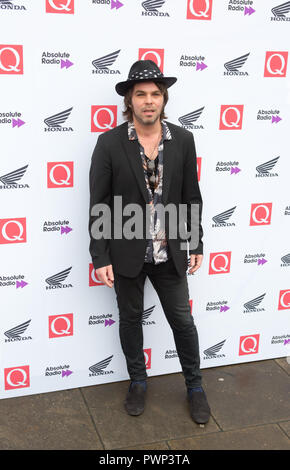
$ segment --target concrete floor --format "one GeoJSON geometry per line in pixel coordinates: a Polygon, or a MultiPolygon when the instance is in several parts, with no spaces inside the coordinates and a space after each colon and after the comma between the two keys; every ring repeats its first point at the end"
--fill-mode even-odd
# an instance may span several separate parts
{"type": "Polygon", "coordinates": [[[290,366],[285,358],[276,359],[207,369],[203,370],[203,382],[212,411],[210,421],[204,426],[197,425],[190,418],[183,377],[180,373],[148,378],[147,404],[144,414],[138,417],[131,417],[126,414],[123,404],[129,381],[80,388],[0,400],[0,450],[110,450],[115,449],[136,450],[290,450],[290,366]]]}

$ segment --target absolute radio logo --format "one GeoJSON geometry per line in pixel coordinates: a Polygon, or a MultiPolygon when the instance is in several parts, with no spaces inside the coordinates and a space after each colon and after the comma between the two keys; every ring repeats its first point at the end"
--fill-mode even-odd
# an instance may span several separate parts
{"type": "Polygon", "coordinates": [[[69,188],[73,187],[74,181],[74,162],[47,162],[47,188],[69,188]]]}
{"type": "Polygon", "coordinates": [[[211,20],[212,14],[212,10],[213,0],[187,0],[187,19],[202,20],[211,20]]]}
{"type": "Polygon", "coordinates": [[[63,364],[63,365],[54,366],[50,366],[46,367],[45,372],[45,376],[55,376],[68,377],[74,372],[70,370],[71,365],[67,364],[63,364]]]}
{"type": "Polygon", "coordinates": [[[95,5],[109,5],[111,10],[114,9],[116,9],[117,10],[123,6],[124,6],[123,3],[118,0],[92,0],[92,4],[95,5]]]}
{"type": "Polygon", "coordinates": [[[250,221],[249,225],[252,226],[265,225],[269,225],[271,224],[272,204],[273,203],[253,203],[252,205],[251,203],[250,221]]]}
{"type": "Polygon", "coordinates": [[[201,124],[196,124],[194,123],[198,120],[202,113],[204,109],[204,107],[202,107],[191,112],[178,118],[178,120],[182,126],[186,129],[190,130],[195,129],[193,130],[204,129],[203,125],[201,124]]]}
{"type": "Polygon", "coordinates": [[[121,50],[118,50],[113,52],[99,58],[92,61],[92,66],[93,64],[94,68],[92,71],[93,74],[120,74],[120,71],[116,69],[111,69],[111,67],[115,62],[119,55],[120,51],[121,50]]]}
{"type": "Polygon", "coordinates": [[[246,254],[244,258],[244,264],[250,264],[254,263],[258,265],[256,266],[263,266],[266,262],[267,264],[266,254],[262,252],[263,253],[250,254],[246,254]]]}
{"type": "Polygon", "coordinates": [[[22,388],[30,387],[30,370],[29,365],[24,365],[26,366],[21,366],[6,368],[4,370],[4,384],[5,390],[10,390],[22,388]]]}
{"type": "Polygon", "coordinates": [[[46,13],[50,13],[69,14],[74,14],[74,0],[45,0],[46,4],[46,13]]]}
{"type": "Polygon", "coordinates": [[[101,325],[105,327],[109,326],[109,327],[116,323],[113,319],[113,315],[111,314],[101,314],[99,315],[89,315],[88,324],[89,326],[96,325],[101,325]]]}
{"type": "Polygon", "coordinates": [[[272,21],[290,21],[290,1],[287,1],[283,3],[278,5],[277,5],[271,9],[272,15],[270,19],[272,21]]]}
{"type": "Polygon", "coordinates": [[[279,116],[280,114],[280,110],[276,109],[267,110],[259,109],[259,110],[257,114],[257,121],[268,121],[272,124],[276,124],[280,122],[283,119],[279,116]]]}
{"type": "Polygon", "coordinates": [[[231,258],[231,252],[218,252],[216,253],[210,253],[209,268],[209,274],[223,274],[228,273],[230,272],[231,258]]]}
{"type": "Polygon", "coordinates": [[[20,75],[24,73],[23,56],[23,45],[4,45],[0,44],[0,74],[7,74],[20,75]]]}
{"type": "Polygon", "coordinates": [[[168,17],[171,16],[167,13],[169,12],[159,11],[161,7],[165,4],[166,0],[147,0],[142,2],[143,11],[142,12],[142,16],[153,16],[164,17],[168,17]]]}
{"type": "Polygon", "coordinates": [[[205,62],[206,60],[205,56],[196,54],[182,54],[179,60],[179,66],[181,67],[185,67],[189,69],[195,69],[196,72],[200,71],[200,72],[204,70],[208,67],[205,62]]]}
{"type": "Polygon", "coordinates": [[[230,11],[234,13],[244,13],[244,16],[251,16],[256,10],[251,6],[254,6],[254,1],[252,0],[228,0],[228,11],[230,11]]]}
{"type": "Polygon", "coordinates": [[[26,8],[25,6],[16,4],[16,0],[0,0],[0,10],[18,11],[25,10],[26,10],[26,8]]]}
{"type": "Polygon", "coordinates": [[[21,119],[20,118],[22,117],[22,113],[18,112],[14,112],[8,111],[10,112],[0,112],[0,125],[4,125],[8,124],[12,126],[12,128],[18,128],[24,125],[26,123],[21,119]]]}
{"type": "Polygon", "coordinates": [[[206,311],[216,311],[221,312],[219,313],[225,312],[231,308],[228,305],[228,301],[224,300],[223,301],[207,302],[206,307],[206,311]]]}
{"type": "Polygon", "coordinates": [[[73,108],[72,107],[62,111],[43,120],[47,127],[44,128],[44,131],[49,132],[65,132],[72,131],[74,130],[70,127],[66,127],[62,125],[66,122],[66,121],[70,115],[73,108]]]}
{"type": "Polygon", "coordinates": [[[241,70],[240,70],[244,65],[249,57],[250,53],[238,57],[229,61],[224,64],[226,71],[224,71],[224,76],[249,76],[248,72],[241,70]]]}
{"type": "Polygon", "coordinates": [[[26,243],[27,240],[26,235],[27,235],[26,230],[26,218],[10,218],[8,219],[0,219],[0,244],[26,243]]]}
{"type": "Polygon", "coordinates": [[[14,287],[17,289],[22,289],[28,285],[28,282],[24,281],[25,277],[23,274],[7,274],[3,275],[0,275],[0,288],[3,287],[14,287]]]}
{"type": "Polygon", "coordinates": [[[45,220],[43,224],[42,231],[45,233],[49,233],[56,232],[61,235],[66,235],[70,233],[73,229],[69,226],[70,222],[69,220],[45,220]]]}
{"type": "Polygon", "coordinates": [[[25,166],[17,169],[3,175],[0,175],[0,184],[0,190],[5,189],[24,189],[29,188],[29,184],[19,183],[19,182],[23,177],[25,174],[28,167],[28,165],[25,166]]]}
{"type": "Polygon", "coordinates": [[[266,53],[264,71],[264,77],[271,77],[275,78],[280,77],[286,77],[288,57],[288,51],[267,51],[266,53]]]}
{"type": "Polygon", "coordinates": [[[236,206],[233,207],[227,210],[212,217],[213,222],[215,222],[212,225],[213,228],[220,227],[226,227],[235,226],[235,223],[233,222],[228,222],[229,218],[230,219],[234,212],[236,208],[236,206]]]}
{"type": "Polygon", "coordinates": [[[47,51],[42,53],[41,60],[41,64],[45,65],[54,66],[56,65],[62,69],[67,69],[74,65],[69,59],[70,58],[70,54],[66,52],[51,52],[47,51]]]}
{"type": "Polygon", "coordinates": [[[243,113],[243,111],[244,105],[222,105],[221,104],[219,129],[222,130],[238,130],[242,129],[243,113]]]}
{"type": "Polygon", "coordinates": [[[216,172],[222,172],[220,173],[224,174],[224,172],[229,172],[230,175],[234,175],[238,174],[241,170],[239,161],[218,161],[216,164],[216,172]]]}
{"type": "Polygon", "coordinates": [[[252,334],[254,335],[250,335],[242,336],[240,337],[239,348],[239,356],[244,355],[257,354],[259,351],[259,346],[260,334],[252,334]]]}
{"type": "Polygon", "coordinates": [[[91,108],[91,132],[105,132],[111,130],[117,126],[117,105],[93,105],[91,108]]]}
{"type": "Polygon", "coordinates": [[[73,336],[73,315],[71,312],[70,314],[66,314],[49,316],[48,321],[49,319],[49,338],[55,338],[60,337],[73,336]]]}
{"type": "Polygon", "coordinates": [[[156,63],[160,70],[161,70],[162,73],[164,69],[164,49],[148,48],[139,48],[138,59],[139,60],[151,60],[156,63]]]}
{"type": "Polygon", "coordinates": [[[278,176],[278,173],[274,172],[271,172],[271,171],[276,165],[276,164],[280,157],[278,156],[266,162],[261,163],[261,164],[256,167],[256,178],[268,178],[278,176]]]}

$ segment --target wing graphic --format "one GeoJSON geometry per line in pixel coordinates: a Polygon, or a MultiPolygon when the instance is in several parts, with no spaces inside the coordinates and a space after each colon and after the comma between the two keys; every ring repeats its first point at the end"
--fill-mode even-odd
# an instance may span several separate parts
{"type": "Polygon", "coordinates": [[[219,224],[224,223],[230,218],[234,211],[236,207],[236,206],[215,216],[211,219],[216,223],[219,224]]]}
{"type": "Polygon", "coordinates": [[[92,63],[96,69],[101,69],[108,70],[108,67],[112,65],[114,63],[118,56],[120,52],[120,50],[117,51],[101,57],[93,61],[92,63]]]}
{"type": "Polygon", "coordinates": [[[31,321],[32,320],[28,320],[28,321],[21,324],[9,330],[4,333],[8,338],[14,338],[18,337],[25,332],[31,321]]]}
{"type": "Polygon", "coordinates": [[[259,172],[257,173],[263,174],[268,173],[275,165],[280,157],[279,156],[269,161],[257,166],[256,169],[259,172]]]}
{"type": "Polygon", "coordinates": [[[44,120],[45,124],[49,127],[61,127],[61,123],[62,124],[66,121],[70,114],[73,108],[71,106],[71,108],[49,117],[44,120]]]}
{"type": "Polygon", "coordinates": [[[244,304],[245,309],[248,310],[252,310],[254,309],[260,304],[264,297],[266,293],[263,294],[251,300],[244,304]]]}
{"type": "Polygon", "coordinates": [[[165,2],[165,0],[147,0],[143,2],[142,3],[143,8],[147,11],[157,11],[165,2]]]}
{"type": "Polygon", "coordinates": [[[290,1],[288,1],[284,3],[271,9],[271,12],[275,15],[273,16],[280,17],[285,17],[285,13],[286,15],[290,10],[290,1]]]}
{"type": "Polygon", "coordinates": [[[242,67],[246,61],[250,53],[244,55],[227,62],[224,64],[225,68],[229,71],[238,71],[238,69],[242,67]]]}
{"type": "Polygon", "coordinates": [[[204,349],[204,354],[209,357],[214,356],[218,353],[224,344],[226,340],[224,340],[219,343],[205,350],[204,349]]]}
{"type": "Polygon", "coordinates": [[[66,279],[72,268],[73,267],[70,267],[44,280],[50,285],[59,285],[66,279]]]}
{"type": "Polygon", "coordinates": [[[181,124],[184,125],[190,125],[197,120],[200,116],[204,108],[205,107],[203,107],[194,111],[183,116],[178,119],[181,124]]]}
{"type": "Polygon", "coordinates": [[[101,371],[107,367],[111,361],[113,357],[113,355],[103,360],[98,363],[94,364],[93,366],[89,367],[89,370],[94,373],[100,372],[101,371]]]}
{"type": "Polygon", "coordinates": [[[26,171],[28,167],[28,165],[24,166],[25,167],[20,168],[0,177],[0,181],[5,184],[7,185],[14,184],[22,178],[26,171]]]}

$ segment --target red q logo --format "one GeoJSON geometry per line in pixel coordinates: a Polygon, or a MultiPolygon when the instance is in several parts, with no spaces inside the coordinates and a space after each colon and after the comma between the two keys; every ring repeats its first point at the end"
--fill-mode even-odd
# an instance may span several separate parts
{"type": "Polygon", "coordinates": [[[22,388],[29,387],[30,385],[30,381],[29,366],[27,365],[25,366],[16,367],[8,368],[4,369],[4,374],[5,390],[9,390],[18,388],[22,388]]]}
{"type": "Polygon", "coordinates": [[[197,169],[198,181],[200,181],[201,173],[201,165],[202,161],[201,157],[197,157],[197,169]]]}
{"type": "Polygon", "coordinates": [[[26,218],[18,218],[16,219],[0,219],[0,244],[21,243],[26,243],[26,218]]]}
{"type": "Polygon", "coordinates": [[[92,263],[90,263],[89,266],[89,286],[97,286],[106,285],[100,281],[97,276],[96,271],[92,263]]]}
{"type": "Polygon", "coordinates": [[[117,105],[99,106],[95,106],[95,105],[91,107],[91,132],[105,132],[112,129],[116,127],[117,123],[117,105]]]}
{"type": "Polygon", "coordinates": [[[164,64],[164,49],[148,49],[140,48],[139,51],[139,55],[138,59],[141,60],[151,60],[156,63],[159,68],[163,74],[164,64]]]}
{"type": "Polygon", "coordinates": [[[212,0],[187,0],[187,19],[206,20],[211,20],[212,10],[212,0]]]}
{"type": "Polygon", "coordinates": [[[47,162],[47,188],[62,188],[73,187],[73,162],[47,162]]]}
{"type": "Polygon", "coordinates": [[[288,290],[281,290],[279,294],[279,297],[278,310],[281,310],[290,309],[290,289],[286,289],[288,290]]]}
{"type": "Polygon", "coordinates": [[[216,253],[211,253],[210,255],[209,268],[209,274],[216,274],[229,273],[230,271],[231,256],[231,252],[220,252],[216,253]]]}
{"type": "Polygon", "coordinates": [[[258,204],[256,203],[251,205],[250,224],[250,226],[263,225],[268,225],[272,222],[271,221],[272,203],[260,203],[258,204]]]}
{"type": "Polygon", "coordinates": [[[258,353],[259,345],[259,339],[260,335],[259,334],[255,334],[253,335],[241,336],[240,338],[239,351],[239,355],[245,355],[254,354],[258,353]]]}
{"type": "Polygon", "coordinates": [[[65,315],[61,315],[49,316],[49,338],[54,338],[58,337],[71,336],[73,335],[73,314],[63,314],[65,315]]]}
{"type": "Polygon", "coordinates": [[[46,0],[46,12],[49,13],[54,13],[73,14],[74,12],[74,0],[46,0]]]}
{"type": "Polygon", "coordinates": [[[23,74],[23,46],[19,45],[0,45],[0,74],[23,74]]]}
{"type": "Polygon", "coordinates": [[[288,56],[288,52],[271,52],[267,51],[266,54],[264,72],[264,77],[286,77],[287,64],[288,56]]]}
{"type": "Polygon", "coordinates": [[[149,349],[145,349],[143,350],[144,356],[145,361],[146,369],[151,369],[151,351],[152,351],[150,347],[149,349]]]}
{"type": "Polygon", "coordinates": [[[242,129],[243,111],[243,105],[221,105],[220,119],[219,128],[221,130],[238,130],[242,129]]]}

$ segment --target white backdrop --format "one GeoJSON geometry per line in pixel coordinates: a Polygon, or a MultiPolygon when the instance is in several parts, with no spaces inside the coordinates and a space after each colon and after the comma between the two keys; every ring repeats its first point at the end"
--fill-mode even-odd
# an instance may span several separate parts
{"type": "MultiPolygon", "coordinates": [[[[196,143],[201,190],[204,201],[203,223],[205,248],[203,265],[195,275],[188,275],[192,311],[199,333],[202,368],[280,357],[289,355],[290,323],[290,246],[289,145],[287,137],[290,116],[289,99],[290,95],[288,58],[290,18],[290,3],[277,0],[153,0],[142,2],[138,0],[0,0],[0,121],[1,149],[0,172],[0,285],[1,307],[0,330],[0,398],[31,394],[129,379],[118,335],[118,313],[114,291],[96,282],[89,255],[88,216],[89,195],[88,176],[92,152],[100,132],[122,123],[122,100],[113,89],[116,83],[127,78],[129,67],[140,58],[150,58],[160,63],[165,75],[178,77],[177,83],[170,89],[167,110],[168,120],[192,130],[196,143]]],[[[172,335],[155,292],[147,279],[145,287],[144,320],[144,351],[149,376],[181,371],[172,335]]]]}

